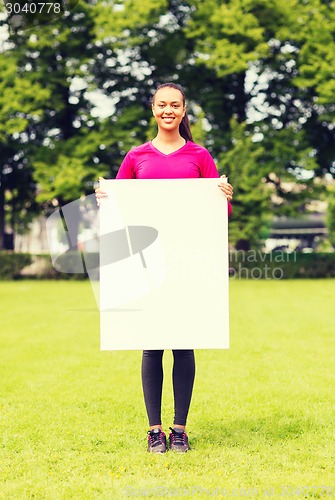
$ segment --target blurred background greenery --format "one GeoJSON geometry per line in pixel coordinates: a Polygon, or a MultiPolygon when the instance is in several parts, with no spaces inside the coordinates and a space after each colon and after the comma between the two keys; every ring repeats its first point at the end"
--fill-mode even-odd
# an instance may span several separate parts
{"type": "Polygon", "coordinates": [[[217,162],[220,173],[225,173],[234,187],[234,212],[230,224],[230,244],[236,248],[260,248],[271,234],[273,221],[321,214],[325,231],[322,237],[312,241],[312,250],[333,251],[335,243],[334,161],[335,59],[335,2],[327,0],[169,0],[89,0],[80,2],[61,16],[43,24],[17,30],[8,23],[5,7],[1,5],[0,55],[0,249],[15,248],[16,237],[29,231],[33,220],[66,203],[93,192],[98,175],[114,178],[125,154],[129,149],[154,137],[155,129],[150,110],[150,98],[157,84],[170,81],[180,83],[186,90],[188,108],[195,140],[208,148],[217,162]]]}

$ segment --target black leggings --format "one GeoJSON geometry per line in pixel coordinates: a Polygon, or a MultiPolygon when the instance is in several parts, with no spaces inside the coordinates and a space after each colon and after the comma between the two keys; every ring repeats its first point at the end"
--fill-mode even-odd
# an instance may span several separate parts
{"type": "MultiPolygon", "coordinates": [[[[174,361],[172,374],[174,398],[174,424],[179,425],[186,425],[186,421],[191,400],[195,373],[195,359],[193,350],[173,350],[174,361]]],[[[164,350],[144,350],[142,360],[142,381],[144,398],[150,426],[157,425],[161,425],[161,409],[163,376],[163,366],[162,359],[164,350]]]]}

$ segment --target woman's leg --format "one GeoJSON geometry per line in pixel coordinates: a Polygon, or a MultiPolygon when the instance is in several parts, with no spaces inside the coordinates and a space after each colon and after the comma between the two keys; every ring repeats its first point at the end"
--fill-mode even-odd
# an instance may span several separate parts
{"type": "Polygon", "coordinates": [[[145,402],[150,428],[157,427],[161,429],[161,408],[162,396],[163,374],[163,368],[162,364],[163,350],[144,350],[142,358],[142,384],[145,402]]]}
{"type": "Polygon", "coordinates": [[[185,428],[192,395],[195,373],[195,365],[194,350],[173,350],[174,359],[173,372],[173,386],[175,407],[174,422],[174,428],[185,428]]]}

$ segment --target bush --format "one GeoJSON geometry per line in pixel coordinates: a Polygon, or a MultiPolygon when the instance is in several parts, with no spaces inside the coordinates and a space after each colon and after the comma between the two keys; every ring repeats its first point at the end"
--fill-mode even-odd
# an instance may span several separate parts
{"type": "MultiPolygon", "coordinates": [[[[70,252],[62,255],[57,261],[58,266],[64,269],[70,269],[77,270],[80,272],[61,272],[55,269],[49,254],[41,254],[35,255],[27,253],[16,253],[9,251],[0,251],[0,280],[27,279],[84,280],[88,278],[88,274],[85,268],[85,273],[82,265],[80,270],[78,270],[78,258],[81,262],[81,255],[77,252],[70,252]]],[[[85,261],[85,265],[92,269],[98,265],[99,254],[87,254],[85,261]]]]}
{"type": "MultiPolygon", "coordinates": [[[[326,278],[335,278],[335,253],[289,253],[278,251],[267,254],[255,250],[237,251],[229,253],[230,269],[230,279],[265,279],[326,278]]],[[[66,273],[58,271],[54,268],[49,254],[34,255],[23,253],[17,253],[2,251],[0,255],[0,280],[20,279],[25,278],[75,280],[83,280],[88,278],[87,272],[66,273]]],[[[80,253],[70,252],[63,255],[56,263],[63,269],[71,269],[80,271],[80,253]]],[[[85,266],[92,270],[98,266],[98,253],[85,254],[85,266]]]]}
{"type": "MultiPolygon", "coordinates": [[[[88,278],[87,272],[83,268],[80,252],[69,252],[60,256],[56,261],[58,269],[71,270],[78,272],[62,272],[54,268],[50,254],[42,254],[34,255],[30,266],[22,270],[20,278],[39,279],[70,280],[84,280],[88,278]]],[[[94,253],[97,263],[98,255],[94,253]]],[[[86,261],[84,265],[88,265],[86,261]]]]}
{"type": "Polygon", "coordinates": [[[247,251],[230,252],[229,256],[230,264],[230,276],[233,280],[234,278],[261,279],[272,279],[319,278],[335,278],[335,253],[289,253],[277,251],[267,254],[257,251],[251,250],[247,251]]]}
{"type": "Polygon", "coordinates": [[[0,280],[9,280],[18,278],[22,269],[32,263],[32,256],[28,253],[15,253],[11,251],[0,251],[0,280]]]}

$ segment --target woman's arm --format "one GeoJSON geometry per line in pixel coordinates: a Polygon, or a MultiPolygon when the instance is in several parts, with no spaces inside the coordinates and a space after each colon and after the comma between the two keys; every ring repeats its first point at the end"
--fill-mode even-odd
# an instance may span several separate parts
{"type": "MultiPolygon", "coordinates": [[[[232,200],[233,196],[233,186],[229,183],[227,181],[223,181],[218,184],[218,186],[224,194],[226,196],[228,205],[228,216],[229,218],[232,212],[232,204],[229,202],[232,200]]],[[[226,175],[222,175],[221,178],[226,179],[226,175]]]]}
{"type": "MultiPolygon", "coordinates": [[[[229,183],[227,181],[223,181],[218,184],[218,186],[225,195],[226,196],[228,201],[231,201],[233,197],[233,186],[229,183]]],[[[226,175],[223,175],[219,178],[227,179],[226,175]]]]}
{"type": "MultiPolygon", "coordinates": [[[[135,178],[135,173],[134,171],[132,158],[130,152],[128,152],[122,162],[117,174],[116,178],[119,179],[131,179],[135,178]]],[[[96,198],[98,206],[100,206],[100,200],[108,196],[106,192],[105,192],[99,187],[95,190],[96,198]]],[[[105,178],[99,177],[99,181],[104,179],[105,178]]]]}
{"type": "MultiPolygon", "coordinates": [[[[100,207],[100,200],[108,196],[107,193],[103,191],[100,187],[99,187],[95,189],[95,194],[98,207],[99,205],[100,207]]],[[[104,178],[103,177],[99,177],[98,181],[104,180],[104,178]]]]}
{"type": "MultiPolygon", "coordinates": [[[[208,178],[208,177],[212,178],[219,177],[218,170],[213,158],[209,152],[206,148],[201,148],[201,164],[200,162],[201,177],[208,178]]],[[[227,198],[228,208],[228,217],[230,217],[232,210],[232,206],[230,202],[233,197],[233,186],[227,182],[227,178],[225,174],[220,177],[223,179],[222,182],[219,182],[218,186],[227,198]]]]}

